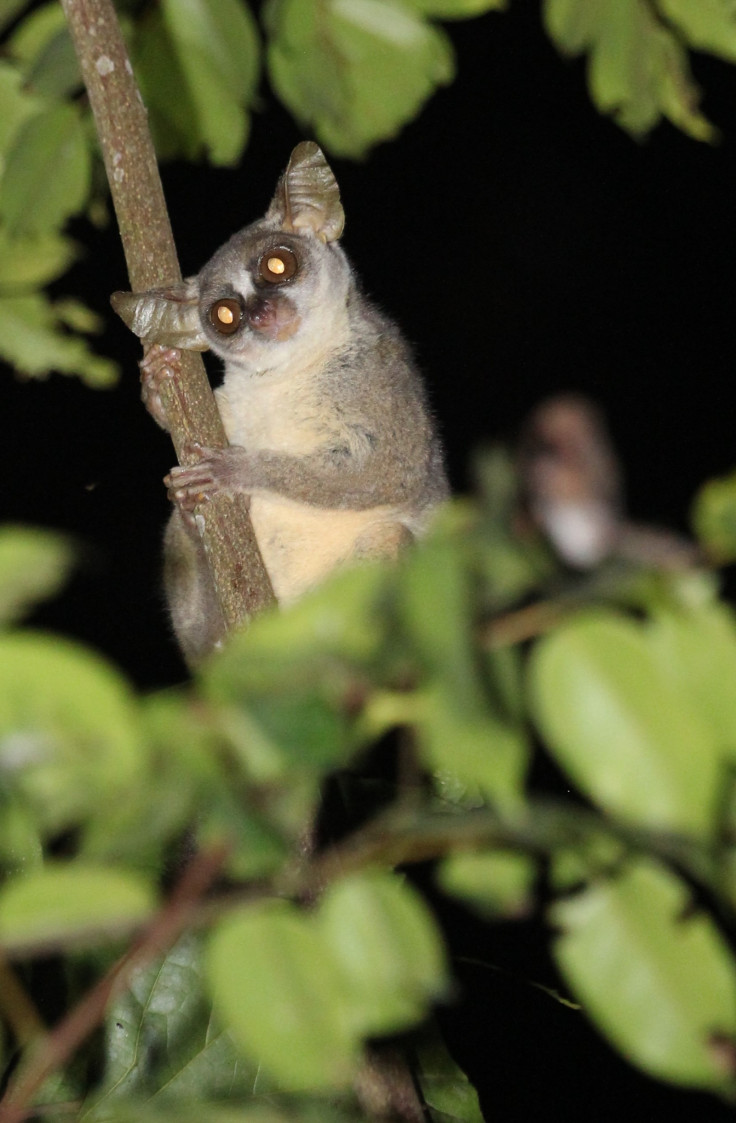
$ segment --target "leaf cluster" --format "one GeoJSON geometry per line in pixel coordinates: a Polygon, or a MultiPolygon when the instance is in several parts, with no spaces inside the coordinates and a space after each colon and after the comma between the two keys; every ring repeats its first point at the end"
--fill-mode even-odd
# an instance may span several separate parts
{"type": "MultiPolygon", "coordinates": [[[[506,0],[265,0],[257,20],[246,0],[127,0],[119,6],[133,64],[148,110],[152,132],[160,158],[206,159],[221,167],[237,165],[249,137],[251,114],[262,106],[262,74],[306,134],[313,135],[332,155],[362,158],[376,144],[396,137],[437,89],[452,82],[455,72],[454,51],[441,22],[477,17],[507,8],[506,0]]],[[[101,328],[97,317],[77,301],[52,299],[43,288],[59,279],[80,253],[64,231],[70,218],[83,214],[97,223],[106,221],[106,196],[88,109],[61,7],[53,0],[37,6],[23,0],[0,0],[0,356],[24,375],[40,377],[52,370],[82,376],[91,386],[109,386],[116,376],[115,364],[91,350],[88,336],[101,328]]],[[[689,50],[705,51],[732,62],[736,54],[736,25],[729,5],[719,0],[545,0],[542,19],[551,38],[564,56],[587,56],[590,94],[596,106],[635,136],[645,135],[663,118],[699,140],[715,140],[716,130],[698,109],[699,93],[690,71],[689,50]]]]}
{"type": "MultiPolygon", "coordinates": [[[[413,864],[432,862],[436,892],[457,897],[491,923],[543,911],[560,974],[584,1012],[630,1061],[658,1079],[735,1097],[736,964],[726,936],[736,909],[734,762],[736,758],[736,622],[708,572],[665,573],[612,564],[585,580],[561,572],[541,542],[518,535],[511,465],[499,453],[485,462],[483,498],[450,506],[430,540],[396,568],[372,564],[344,572],[289,611],[263,616],[208,663],[190,685],[140,697],[106,660],[79,645],[17,625],[32,600],[54,592],[70,562],[69,545],[52,535],[6,527],[0,540],[3,633],[0,637],[0,941],[5,957],[20,966],[52,951],[69,963],[69,978],[117,978],[103,1036],[60,1072],[33,1091],[42,1099],[79,1100],[89,1119],[187,1119],[196,1100],[198,1118],[298,1119],[363,1117],[370,1108],[373,1041],[410,1034],[415,1070],[433,1118],[479,1119],[472,1090],[429,1028],[432,1007],[452,997],[452,957],[429,902],[406,877],[413,864]],[[572,794],[553,798],[528,783],[534,751],[551,755],[572,794]],[[170,888],[180,866],[218,853],[216,881],[195,891],[170,888]],[[321,795],[336,783],[347,807],[361,806],[336,837],[320,817],[321,795]],[[375,750],[389,739],[402,765],[396,773],[375,773],[375,750]]],[[[33,990],[20,1002],[16,981],[2,999],[11,1067],[33,1030],[33,990]]],[[[706,525],[713,484],[698,499],[695,522],[706,525]]],[[[23,1056],[13,1087],[23,1087],[23,1056]]]]}

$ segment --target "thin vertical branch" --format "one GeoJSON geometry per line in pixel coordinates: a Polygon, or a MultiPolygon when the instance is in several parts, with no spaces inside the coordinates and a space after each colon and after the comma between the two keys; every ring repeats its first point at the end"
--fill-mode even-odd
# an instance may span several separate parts
{"type": "MultiPolygon", "coordinates": [[[[122,240],[132,289],[138,291],[179,281],[181,275],[144,106],[135,79],[111,0],[61,0],[92,108],[122,240]]],[[[236,627],[273,601],[273,592],[255,540],[244,497],[217,496],[198,510],[204,519],[203,539],[218,597],[228,628],[236,627]]],[[[208,447],[223,447],[227,442],[200,355],[184,351],[180,369],[162,395],[172,439],[180,461],[186,463],[186,447],[195,442],[208,447]]]]}

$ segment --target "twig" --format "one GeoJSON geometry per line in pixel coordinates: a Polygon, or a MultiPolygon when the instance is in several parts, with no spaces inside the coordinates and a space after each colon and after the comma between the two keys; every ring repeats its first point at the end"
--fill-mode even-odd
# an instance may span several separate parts
{"type": "Polygon", "coordinates": [[[481,644],[489,650],[513,645],[524,642],[545,633],[557,625],[564,616],[574,609],[577,605],[562,601],[541,601],[509,612],[495,618],[483,627],[481,635],[481,644]]]}
{"type": "Polygon", "coordinates": [[[46,1028],[36,1007],[0,949],[0,1012],[12,1030],[19,1044],[24,1047],[45,1033],[46,1028]]]}
{"type": "MultiPolygon", "coordinates": [[[[141,290],[177,282],[181,275],[144,107],[111,0],[61,0],[92,108],[133,290],[141,290]]],[[[248,619],[273,602],[273,592],[261,558],[243,497],[218,496],[198,509],[204,520],[203,538],[217,595],[229,630],[248,619]]],[[[227,442],[200,355],[185,351],[169,387],[164,387],[162,398],[171,434],[179,460],[186,463],[185,448],[195,442],[207,447],[223,447],[227,442]]]]}
{"type": "Polygon", "coordinates": [[[147,927],[134,945],[81,1000],[57,1026],[39,1042],[0,1102],[0,1123],[22,1123],[29,1113],[32,1099],[49,1075],[65,1064],[89,1035],[100,1023],[110,1002],[127,987],[134,972],[164,953],[176,940],[190,922],[201,899],[219,875],[228,853],[227,847],[220,846],[198,854],[188,865],[168,901],[147,927]]]}

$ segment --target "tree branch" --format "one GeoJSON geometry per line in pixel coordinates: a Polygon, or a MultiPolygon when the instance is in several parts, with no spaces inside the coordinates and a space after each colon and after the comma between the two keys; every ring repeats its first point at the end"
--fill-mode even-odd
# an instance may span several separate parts
{"type": "MultiPolygon", "coordinates": [[[[61,0],[92,108],[122,240],[132,289],[136,291],[178,282],[181,275],[144,107],[133,73],[111,0],[61,0]]],[[[273,593],[252,529],[244,497],[217,496],[196,510],[203,518],[202,535],[216,592],[229,630],[241,624],[273,602],[273,593]]],[[[200,355],[183,351],[181,368],[161,394],[174,446],[181,463],[188,464],[185,448],[195,442],[208,447],[225,447],[227,441],[200,355]]]]}

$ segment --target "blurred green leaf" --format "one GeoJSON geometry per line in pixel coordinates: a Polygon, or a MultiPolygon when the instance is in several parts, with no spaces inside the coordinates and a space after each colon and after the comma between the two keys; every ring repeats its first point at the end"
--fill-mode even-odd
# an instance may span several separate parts
{"type": "Polygon", "coordinates": [[[9,55],[20,62],[26,67],[34,62],[44,50],[50,41],[61,29],[66,28],[66,21],[62,7],[50,0],[49,2],[34,7],[17,25],[8,39],[6,48],[9,55]]]}
{"type": "Polygon", "coordinates": [[[178,156],[192,160],[198,158],[205,146],[205,138],[201,133],[198,119],[185,75],[180,64],[160,7],[153,7],[146,11],[134,25],[130,47],[133,68],[149,115],[149,121],[158,159],[168,159],[178,156]]]}
{"type": "Polygon", "coordinates": [[[539,728],[558,762],[590,798],[614,816],[658,828],[709,834],[715,827],[721,749],[709,725],[662,668],[643,627],[610,611],[587,612],[536,643],[530,666],[531,707],[539,728]]]}
{"type": "Polygon", "coordinates": [[[449,83],[455,74],[452,47],[444,34],[398,0],[329,0],[319,5],[300,0],[271,0],[264,14],[269,33],[268,64],[274,89],[300,123],[315,132],[319,140],[335,155],[361,157],[377,142],[392,138],[412,119],[438,86],[449,83]]]}
{"type": "MultiPolygon", "coordinates": [[[[118,369],[114,362],[92,352],[83,337],[72,335],[62,329],[55,307],[42,292],[33,292],[20,296],[0,296],[0,355],[22,374],[34,377],[42,377],[53,371],[80,376],[89,386],[100,388],[110,387],[116,381],[118,369]]],[[[62,313],[67,310],[62,303],[62,313]]]]}
{"type": "Polygon", "coordinates": [[[619,125],[637,137],[646,134],[663,117],[698,140],[715,140],[715,130],[698,110],[699,92],[693,80],[685,47],[658,12],[658,6],[633,0],[545,0],[543,11],[547,31],[561,52],[569,55],[588,54],[588,82],[592,100],[601,112],[612,115],[619,125]]]}
{"type": "Polygon", "coordinates": [[[579,0],[543,0],[543,19],[548,33],[562,53],[575,56],[592,46],[602,21],[602,4],[606,5],[607,0],[597,0],[593,3],[586,3],[579,0]]]}
{"type": "Polygon", "coordinates": [[[151,886],[138,875],[110,867],[97,867],[77,861],[65,863],[56,861],[6,882],[0,889],[0,943],[7,952],[17,954],[46,949],[51,945],[76,945],[93,937],[97,943],[104,932],[113,938],[119,935],[121,926],[126,929],[147,919],[155,907],[155,895],[151,886]]]}
{"type": "Polygon", "coordinates": [[[232,0],[164,0],[163,7],[166,22],[184,64],[184,55],[193,50],[207,59],[210,68],[220,74],[224,83],[231,91],[231,96],[243,104],[254,96],[259,78],[259,44],[256,24],[247,5],[232,0]]]}
{"type": "Polygon", "coordinates": [[[693,527],[700,542],[719,564],[725,564],[736,560],[736,472],[729,475],[707,481],[700,489],[695,498],[691,516],[693,527]]]}
{"type": "Polygon", "coordinates": [[[77,255],[76,245],[70,240],[56,233],[10,237],[5,229],[0,226],[0,289],[14,290],[44,285],[55,279],[68,269],[77,255]]]}
{"type": "Polygon", "coordinates": [[[6,222],[11,233],[42,233],[52,231],[83,207],[88,197],[91,181],[91,156],[86,133],[76,107],[57,103],[27,119],[16,132],[7,151],[5,167],[0,184],[0,217],[6,222]]]}
{"type": "Polygon", "coordinates": [[[664,17],[680,32],[689,47],[695,50],[708,52],[731,61],[736,61],[736,25],[733,9],[721,0],[657,0],[657,7],[664,17]]]}
{"type": "Polygon", "coordinates": [[[651,861],[639,860],[614,879],[598,882],[571,898],[553,905],[549,920],[562,931],[553,944],[555,959],[587,1014],[623,1055],[655,1078],[733,1095],[735,1078],[723,1064],[719,1041],[732,1040],[736,1032],[736,976],[729,950],[711,920],[702,912],[692,912],[687,890],[676,877],[651,861]]]}
{"type": "Polygon", "coordinates": [[[92,817],[86,825],[80,844],[86,859],[103,862],[117,859],[141,868],[155,869],[171,859],[184,833],[208,802],[208,794],[217,786],[218,764],[213,744],[215,735],[208,730],[204,731],[194,709],[184,695],[172,689],[139,699],[141,738],[147,747],[134,798],[117,801],[105,809],[105,815],[92,817]]]}
{"type": "Polygon", "coordinates": [[[45,96],[56,98],[62,98],[72,94],[82,87],[82,79],[77,58],[68,31],[63,26],[49,40],[44,49],[27,72],[27,83],[30,88],[45,96]]]}
{"type": "Polygon", "coordinates": [[[41,100],[33,95],[28,94],[23,83],[23,75],[19,67],[0,58],[0,177],[4,166],[6,155],[18,131],[25,121],[39,111],[43,104],[41,100]]]}
{"type": "Polygon", "coordinates": [[[528,748],[525,735],[517,726],[496,716],[489,708],[466,710],[451,690],[440,684],[416,691],[411,701],[413,713],[406,715],[413,718],[422,763],[433,773],[442,791],[449,799],[453,780],[459,783],[463,801],[475,792],[481,794],[499,807],[509,809],[518,805],[522,795],[522,784],[528,763],[528,748]]]}
{"type": "Polygon", "coordinates": [[[217,924],[211,937],[206,961],[215,1008],[251,1060],[263,1065],[284,1090],[308,1089],[314,1091],[343,1088],[349,1084],[358,1062],[359,1044],[340,974],[336,971],[332,953],[310,918],[288,903],[270,901],[231,913],[217,924]]]}
{"type": "Polygon", "coordinates": [[[260,70],[260,47],[254,20],[248,8],[236,0],[163,0],[160,22],[155,18],[137,39],[137,60],[142,70],[144,91],[161,117],[172,121],[187,153],[193,157],[204,147],[208,149],[211,161],[216,164],[235,164],[247,140],[248,120],[245,109],[254,97],[260,70]],[[145,36],[152,36],[151,42],[146,43],[145,36]]]}
{"type": "MultiPolygon", "coordinates": [[[[265,793],[234,769],[227,729],[223,726],[221,713],[202,707],[184,691],[167,690],[141,700],[144,736],[150,747],[146,763],[146,776],[140,779],[136,799],[117,802],[103,817],[93,818],[85,828],[81,844],[85,855],[98,861],[115,857],[142,868],[160,869],[180,847],[182,836],[206,846],[225,842],[230,849],[226,866],[227,876],[245,880],[269,875],[279,868],[287,854],[287,843],[272,821],[270,792],[265,793]]],[[[278,787],[272,801],[284,797],[278,787]]],[[[296,834],[303,825],[303,816],[294,829],[296,834]]],[[[289,783],[288,792],[300,785],[289,783]]]]}
{"type": "Polygon", "coordinates": [[[518,800],[527,761],[526,742],[520,727],[499,707],[481,673],[482,661],[475,640],[475,614],[472,576],[466,565],[460,540],[443,536],[429,540],[409,558],[399,574],[399,614],[409,651],[424,669],[426,684],[417,689],[417,727],[420,749],[424,762],[434,773],[456,775],[463,784],[477,785],[488,798],[508,805],[518,800]]]}
{"type": "MultiPolygon", "coordinates": [[[[486,613],[494,613],[513,606],[557,572],[558,565],[550,549],[539,537],[519,534],[519,512],[521,503],[517,468],[507,449],[500,446],[491,446],[477,450],[471,461],[474,488],[478,495],[478,504],[467,509],[467,529],[462,538],[472,545],[474,567],[483,581],[479,602],[486,613]]],[[[456,499],[448,510],[459,506],[456,499]]],[[[461,533],[458,525],[454,533],[461,533]]]]}
{"type": "Polygon", "coordinates": [[[256,844],[252,854],[272,863],[275,856],[273,830],[295,840],[314,816],[319,794],[319,784],[324,774],[347,762],[357,746],[345,708],[339,699],[332,700],[316,688],[312,692],[295,686],[294,690],[245,691],[238,702],[218,706],[218,727],[227,741],[230,765],[237,763],[241,784],[252,792],[263,818],[250,819],[233,833],[227,826],[228,819],[235,828],[242,813],[236,804],[244,795],[219,793],[214,801],[212,815],[205,818],[209,829],[224,830],[232,838],[243,838],[238,857],[233,856],[239,867],[248,862],[248,845],[256,844]],[[249,830],[255,831],[255,837],[247,841],[249,830]],[[215,809],[218,805],[223,813],[219,818],[215,809]]]}
{"type": "Polygon", "coordinates": [[[350,742],[346,718],[337,708],[313,691],[296,692],[287,694],[277,693],[270,695],[252,696],[247,704],[251,717],[259,726],[263,736],[269,740],[283,762],[284,773],[299,768],[321,774],[347,761],[350,742]]]}
{"type": "Polygon", "coordinates": [[[452,1058],[438,1036],[422,1040],[414,1050],[414,1071],[426,1105],[431,1123],[485,1123],[476,1092],[465,1074],[452,1058]]]}
{"type": "Polygon", "coordinates": [[[390,570],[386,565],[367,564],[340,572],[315,591],[284,611],[267,613],[253,621],[248,630],[233,636],[224,650],[204,666],[201,673],[207,693],[219,701],[239,701],[254,692],[286,691],[298,693],[318,687],[321,693],[339,697],[349,683],[355,671],[369,671],[376,666],[383,649],[388,628],[387,607],[390,570]]]}
{"type": "Polygon", "coordinates": [[[393,1033],[409,1028],[425,1015],[429,1004],[446,993],[449,983],[443,945],[432,915],[414,889],[394,873],[369,873],[344,878],[330,886],[322,899],[316,918],[321,932],[333,956],[333,962],[342,975],[345,1000],[350,1006],[350,1017],[355,1033],[363,1036],[393,1033]]]}
{"type": "Polygon", "coordinates": [[[82,79],[62,7],[53,1],[30,13],[19,24],[7,44],[8,53],[22,64],[26,86],[41,94],[53,97],[64,97],[82,85],[82,79]]]}
{"type": "Polygon", "coordinates": [[[736,620],[729,606],[718,602],[699,606],[688,611],[656,611],[647,626],[659,666],[670,675],[677,691],[689,700],[701,720],[712,727],[714,739],[723,753],[736,761],[736,620]]]}
{"type": "Polygon", "coordinates": [[[92,334],[101,332],[104,327],[104,320],[80,301],[70,297],[57,300],[53,306],[55,314],[64,325],[74,331],[92,334]]]}
{"type": "Polygon", "coordinates": [[[9,797],[8,793],[0,789],[0,867],[4,874],[20,874],[41,865],[43,858],[42,841],[31,811],[18,800],[9,797]]]}
{"type": "Polygon", "coordinates": [[[74,551],[68,538],[64,535],[32,527],[5,525],[0,527],[0,625],[6,625],[22,618],[40,601],[53,597],[65,583],[74,560],[74,551]]]}
{"type": "Polygon", "coordinates": [[[127,992],[113,1004],[106,1019],[105,1070],[102,1088],[93,1095],[92,1118],[107,1118],[117,1105],[135,1097],[150,1104],[169,1104],[180,1107],[192,1102],[252,1096],[257,1076],[257,1065],[249,1066],[236,1049],[228,1034],[214,1023],[203,985],[201,938],[187,933],[164,958],[135,973],[127,992]]]}
{"type": "Polygon", "coordinates": [[[517,918],[527,914],[532,904],[532,893],[537,872],[535,863],[524,855],[505,852],[461,852],[445,858],[439,867],[437,875],[438,883],[442,890],[449,894],[460,898],[484,914],[493,917],[517,918]]]}
{"type": "MultiPolygon", "coordinates": [[[[201,847],[210,846],[225,842],[230,848],[226,868],[228,876],[243,880],[265,877],[274,873],[283,865],[290,852],[285,840],[271,820],[278,819],[277,815],[268,816],[264,810],[258,813],[251,807],[242,792],[227,788],[227,776],[223,775],[220,789],[213,791],[203,807],[201,799],[195,834],[201,847]]],[[[295,810],[293,817],[286,813],[286,823],[277,824],[289,832],[293,839],[306,829],[307,815],[299,805],[298,800],[294,800],[295,810]]],[[[268,809],[268,798],[262,801],[268,809]]]]}
{"type": "Polygon", "coordinates": [[[44,832],[55,832],[75,825],[94,812],[104,815],[104,807],[125,796],[141,774],[140,724],[134,698],[125,680],[103,658],[78,645],[55,636],[28,632],[0,635],[0,778],[30,803],[44,832]]]}
{"type": "Polygon", "coordinates": [[[23,9],[30,4],[30,0],[0,0],[0,31],[2,31],[23,9]]]}

